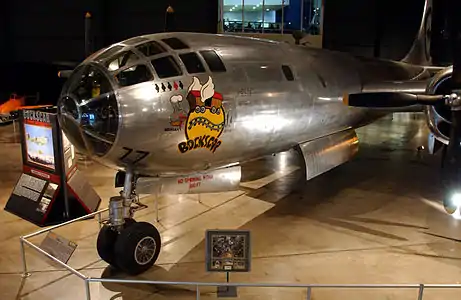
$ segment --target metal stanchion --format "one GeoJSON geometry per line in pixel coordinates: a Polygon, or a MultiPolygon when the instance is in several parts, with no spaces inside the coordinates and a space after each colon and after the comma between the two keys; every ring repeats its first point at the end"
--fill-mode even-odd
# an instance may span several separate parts
{"type": "Polygon", "coordinates": [[[159,221],[159,207],[158,203],[159,199],[158,199],[159,197],[157,193],[155,201],[156,218],[156,220],[157,224],[159,221]]]}
{"type": "Polygon", "coordinates": [[[88,279],[88,278],[84,280],[85,283],[86,297],[87,300],[91,300],[90,282],[88,279]]]}
{"type": "Polygon", "coordinates": [[[312,287],[308,287],[307,290],[307,300],[311,300],[312,287]]]}
{"type": "Polygon", "coordinates": [[[422,300],[423,298],[424,284],[420,284],[419,289],[418,296],[418,300],[422,300]]]}
{"type": "Polygon", "coordinates": [[[16,128],[16,122],[13,118],[13,124],[14,138],[14,143],[17,143],[16,128]]]}
{"type": "Polygon", "coordinates": [[[200,298],[200,290],[198,285],[196,285],[196,299],[199,300],[200,298]]]}
{"type": "Polygon", "coordinates": [[[27,269],[27,265],[25,253],[24,242],[23,237],[21,237],[20,240],[20,246],[21,256],[22,260],[23,268],[22,278],[26,278],[30,276],[31,275],[28,271],[27,269]]]}
{"type": "Polygon", "coordinates": [[[100,230],[102,228],[102,224],[101,213],[99,213],[98,216],[98,224],[100,230]]]}

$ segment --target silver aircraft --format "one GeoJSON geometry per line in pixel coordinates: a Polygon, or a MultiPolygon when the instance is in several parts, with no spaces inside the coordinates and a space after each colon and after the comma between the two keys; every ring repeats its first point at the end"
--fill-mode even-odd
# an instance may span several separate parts
{"type": "MultiPolygon", "coordinates": [[[[141,194],[217,192],[239,188],[241,163],[294,148],[301,152],[305,160],[307,180],[319,175],[350,160],[359,149],[355,129],[368,124],[395,110],[351,107],[344,104],[349,99],[345,94],[372,92],[407,92],[416,94],[435,93],[438,83],[450,73],[450,69],[430,66],[429,40],[432,6],[429,0],[425,4],[420,30],[411,49],[402,61],[389,61],[356,57],[348,54],[273,41],[244,37],[194,33],[161,33],[136,37],[114,44],[91,55],[73,71],[63,89],[58,105],[60,123],[68,139],[82,152],[103,164],[117,169],[116,186],[123,187],[121,194],[110,199],[110,219],[100,232],[97,246],[99,254],[106,262],[131,274],[138,274],[147,270],[157,259],[160,249],[160,234],[152,224],[133,221],[133,212],[143,207],[137,196],[141,194]]],[[[447,144],[447,135],[438,128],[443,122],[443,110],[437,112],[437,107],[428,107],[426,111],[434,142],[438,141],[447,144]]]]}

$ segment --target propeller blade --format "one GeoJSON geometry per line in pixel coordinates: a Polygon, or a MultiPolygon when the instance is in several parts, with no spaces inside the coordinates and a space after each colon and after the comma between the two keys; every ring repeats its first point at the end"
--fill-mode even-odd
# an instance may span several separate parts
{"type": "Polygon", "coordinates": [[[388,92],[378,92],[374,93],[367,93],[347,94],[343,96],[343,101],[345,105],[357,107],[380,108],[403,107],[420,104],[423,105],[434,105],[444,101],[445,99],[445,95],[417,95],[408,93],[388,92]]]}

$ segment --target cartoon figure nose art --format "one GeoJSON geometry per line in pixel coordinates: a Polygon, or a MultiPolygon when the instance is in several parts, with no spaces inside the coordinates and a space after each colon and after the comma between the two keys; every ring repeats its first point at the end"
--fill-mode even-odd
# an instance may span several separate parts
{"type": "Polygon", "coordinates": [[[225,119],[225,112],[222,103],[223,99],[222,94],[215,91],[215,87],[212,79],[210,76],[207,82],[202,85],[197,77],[194,77],[191,85],[188,90],[187,99],[190,108],[186,123],[185,129],[186,141],[179,143],[178,148],[181,153],[185,153],[191,150],[201,148],[205,148],[214,153],[222,143],[219,137],[222,133],[224,129],[225,119]]]}
{"type": "Polygon", "coordinates": [[[170,116],[170,124],[171,126],[180,127],[187,118],[187,114],[181,106],[181,102],[183,101],[183,96],[181,95],[175,95],[170,98],[170,101],[173,108],[173,112],[170,116]]]}

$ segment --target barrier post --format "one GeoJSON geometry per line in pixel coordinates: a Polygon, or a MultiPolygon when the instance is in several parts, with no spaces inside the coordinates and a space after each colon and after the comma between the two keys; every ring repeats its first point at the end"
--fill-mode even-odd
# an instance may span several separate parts
{"type": "Polygon", "coordinates": [[[20,248],[22,261],[23,269],[22,278],[26,278],[30,276],[31,275],[28,271],[27,269],[27,265],[25,253],[24,242],[22,235],[20,238],[20,248]]]}
{"type": "Polygon", "coordinates": [[[312,287],[309,286],[307,289],[307,300],[311,300],[311,297],[312,287]]]}
{"type": "Polygon", "coordinates": [[[101,216],[101,212],[99,213],[98,214],[98,225],[100,230],[102,227],[102,223],[101,225],[102,220],[101,216]]]}
{"type": "Polygon", "coordinates": [[[422,300],[423,298],[424,284],[420,284],[419,288],[418,299],[418,300],[422,300]]]}
{"type": "Polygon", "coordinates": [[[90,283],[87,277],[84,281],[85,282],[86,298],[87,300],[91,300],[90,284],[90,283]]]}

